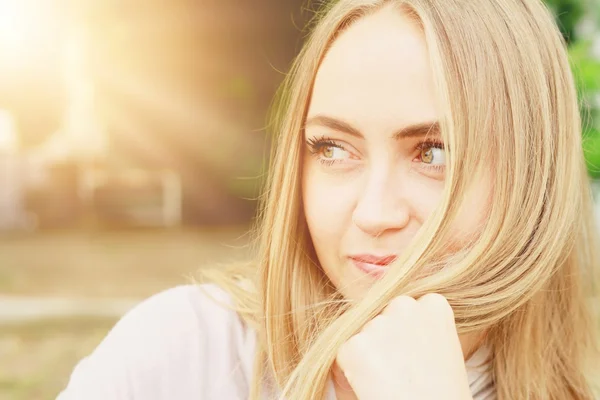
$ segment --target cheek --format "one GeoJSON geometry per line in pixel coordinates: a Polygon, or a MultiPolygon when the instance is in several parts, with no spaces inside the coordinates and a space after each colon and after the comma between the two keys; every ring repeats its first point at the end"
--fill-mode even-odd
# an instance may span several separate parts
{"type": "Polygon", "coordinates": [[[408,202],[416,220],[421,225],[426,221],[440,203],[444,188],[444,181],[437,181],[419,176],[415,172],[416,176],[407,175],[409,186],[407,190],[409,194],[402,197],[408,202]]]}
{"type": "Polygon", "coordinates": [[[472,186],[470,190],[466,193],[465,202],[462,206],[459,212],[458,217],[453,227],[454,234],[453,247],[462,247],[473,240],[476,240],[486,221],[492,199],[491,190],[491,186],[486,180],[482,180],[472,186]]]}
{"type": "Polygon", "coordinates": [[[351,180],[332,180],[329,176],[318,171],[319,166],[308,166],[303,170],[303,186],[302,190],[304,211],[307,222],[315,248],[322,247],[329,247],[340,241],[352,220],[353,199],[352,190],[353,186],[351,180]]]}
{"type": "Polygon", "coordinates": [[[303,183],[302,191],[304,212],[311,240],[320,266],[335,287],[340,288],[345,287],[344,282],[347,276],[344,264],[340,262],[342,244],[349,236],[352,225],[352,212],[354,208],[356,196],[358,186],[356,180],[344,179],[334,175],[323,173],[322,167],[313,161],[303,169],[303,183]]]}

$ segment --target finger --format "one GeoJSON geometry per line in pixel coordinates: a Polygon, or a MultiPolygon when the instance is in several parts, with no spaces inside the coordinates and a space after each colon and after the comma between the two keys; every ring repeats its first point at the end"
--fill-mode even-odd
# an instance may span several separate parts
{"type": "Polygon", "coordinates": [[[360,369],[360,368],[365,366],[365,359],[370,353],[368,339],[364,333],[360,332],[352,337],[339,348],[336,360],[337,364],[344,373],[351,386],[356,379],[356,375],[360,369]]]}
{"type": "Polygon", "coordinates": [[[420,309],[424,314],[432,317],[434,321],[443,322],[454,327],[455,323],[455,319],[453,309],[447,300],[443,295],[436,293],[429,293],[419,298],[417,302],[420,309]]]}
{"type": "Polygon", "coordinates": [[[455,322],[454,312],[451,306],[445,297],[436,293],[431,293],[423,296],[417,301],[421,312],[431,329],[439,333],[438,338],[443,338],[443,343],[446,343],[447,349],[454,349],[456,356],[464,360],[460,339],[455,322]]]}
{"type": "Polygon", "coordinates": [[[400,316],[408,316],[413,315],[416,311],[418,306],[417,302],[414,298],[407,296],[398,296],[391,300],[382,313],[384,315],[392,315],[396,318],[400,316]]]}
{"type": "Polygon", "coordinates": [[[386,364],[376,357],[378,353],[374,352],[371,336],[361,332],[354,336],[340,347],[336,360],[338,365],[344,374],[347,381],[358,399],[377,399],[382,398],[379,387],[372,383],[378,381],[383,373],[380,369],[386,364]]]}

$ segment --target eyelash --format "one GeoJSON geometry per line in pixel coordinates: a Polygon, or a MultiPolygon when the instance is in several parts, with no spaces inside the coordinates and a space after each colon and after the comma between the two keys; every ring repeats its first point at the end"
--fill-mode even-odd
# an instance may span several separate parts
{"type": "MultiPolygon", "coordinates": [[[[320,137],[315,137],[307,139],[307,144],[312,155],[318,158],[318,161],[327,166],[331,166],[340,160],[328,160],[320,158],[319,155],[321,150],[326,147],[335,147],[345,151],[347,151],[342,145],[327,137],[322,136],[320,137]]],[[[419,143],[415,146],[415,150],[423,151],[424,149],[433,148],[444,150],[444,144],[440,141],[430,140],[426,140],[419,143]]],[[[437,172],[441,172],[446,167],[443,165],[430,165],[423,163],[425,169],[426,168],[431,169],[437,172]]]]}
{"type": "Polygon", "coordinates": [[[319,162],[327,166],[330,166],[336,163],[337,160],[328,160],[320,158],[319,154],[322,149],[326,147],[335,147],[345,151],[347,151],[341,144],[337,143],[331,139],[324,136],[318,138],[314,137],[307,140],[307,143],[309,147],[309,150],[313,156],[317,157],[319,162]]]}

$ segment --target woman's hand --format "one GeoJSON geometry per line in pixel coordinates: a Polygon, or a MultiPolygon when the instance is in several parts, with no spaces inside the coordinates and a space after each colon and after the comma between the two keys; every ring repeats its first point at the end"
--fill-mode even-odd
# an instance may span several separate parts
{"type": "Polygon", "coordinates": [[[359,400],[387,400],[396,399],[419,400],[460,400],[471,399],[465,364],[452,309],[444,297],[437,294],[428,294],[417,300],[407,296],[400,296],[391,301],[382,313],[367,323],[360,332],[348,340],[339,350],[336,361],[359,400]]]}

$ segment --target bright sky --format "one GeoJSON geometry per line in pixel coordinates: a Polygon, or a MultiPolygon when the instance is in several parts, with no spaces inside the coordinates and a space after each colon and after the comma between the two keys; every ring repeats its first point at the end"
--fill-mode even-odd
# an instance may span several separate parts
{"type": "Polygon", "coordinates": [[[31,54],[31,50],[45,41],[43,40],[58,34],[62,27],[58,17],[60,16],[59,10],[52,6],[53,2],[47,1],[21,0],[0,0],[0,49],[3,58],[19,64],[26,62],[31,54]]]}

